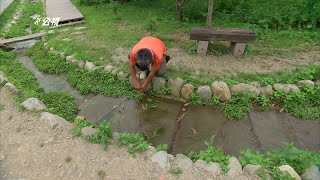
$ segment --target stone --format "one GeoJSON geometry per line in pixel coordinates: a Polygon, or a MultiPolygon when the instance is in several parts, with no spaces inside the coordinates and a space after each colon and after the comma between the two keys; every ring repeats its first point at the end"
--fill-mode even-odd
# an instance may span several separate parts
{"type": "Polygon", "coordinates": [[[174,162],[176,158],[172,155],[170,154],[168,154],[168,158],[170,162],[174,162]]]}
{"type": "Polygon", "coordinates": [[[70,30],[67,28],[65,29],[60,30],[60,32],[64,32],[70,30]]]}
{"type": "Polygon", "coordinates": [[[229,177],[234,178],[235,178],[240,175],[243,174],[242,167],[237,158],[233,157],[232,156],[229,160],[229,165],[228,163],[229,170],[226,175],[229,177]]]}
{"type": "Polygon", "coordinates": [[[60,57],[65,57],[65,52],[61,52],[59,53],[60,57]]]}
{"type": "Polygon", "coordinates": [[[75,32],[71,33],[71,35],[78,35],[84,33],[82,32],[75,32]]]}
{"type": "Polygon", "coordinates": [[[242,55],[243,55],[246,45],[246,43],[231,42],[231,44],[230,48],[233,53],[234,57],[237,58],[238,58],[242,55]]]}
{"type": "Polygon", "coordinates": [[[76,120],[85,120],[85,117],[83,116],[79,116],[79,114],[76,118],[76,120]]]}
{"type": "Polygon", "coordinates": [[[126,74],[125,73],[121,71],[121,73],[120,71],[117,75],[117,79],[123,81],[121,80],[125,80],[126,76],[126,74]]]}
{"type": "Polygon", "coordinates": [[[180,90],[183,85],[184,80],[179,78],[175,79],[170,78],[168,82],[169,89],[170,87],[171,89],[171,95],[179,97],[180,95],[180,90]]]}
{"type": "Polygon", "coordinates": [[[212,162],[208,163],[204,162],[206,161],[201,160],[197,160],[194,165],[199,168],[204,169],[207,171],[211,172],[214,176],[218,175],[222,173],[222,171],[220,167],[219,163],[212,162]]]}
{"type": "Polygon", "coordinates": [[[85,69],[89,71],[93,71],[95,67],[95,64],[92,62],[86,62],[85,67],[85,69]]]}
{"type": "Polygon", "coordinates": [[[147,150],[144,152],[148,155],[146,156],[150,156],[149,157],[157,153],[157,149],[155,147],[151,146],[149,146],[147,150]]]}
{"type": "Polygon", "coordinates": [[[169,168],[171,167],[168,157],[167,152],[163,151],[160,151],[156,153],[151,157],[152,162],[154,162],[158,164],[161,168],[169,168]]]}
{"type": "Polygon", "coordinates": [[[261,94],[267,96],[265,97],[269,97],[273,95],[273,90],[271,85],[268,85],[260,88],[261,94]]]}
{"type": "Polygon", "coordinates": [[[8,82],[8,80],[4,72],[0,70],[0,86],[2,86],[8,82]]]}
{"type": "Polygon", "coordinates": [[[280,171],[284,172],[287,171],[291,176],[297,180],[301,180],[301,178],[297,173],[291,166],[287,165],[283,165],[279,167],[280,171]]]}
{"type": "Polygon", "coordinates": [[[231,92],[228,86],[225,82],[219,81],[214,81],[211,85],[212,90],[213,94],[214,95],[218,97],[219,101],[224,102],[231,98],[231,92]]]}
{"type": "Polygon", "coordinates": [[[98,131],[95,129],[91,127],[85,127],[83,128],[82,128],[81,132],[82,136],[87,137],[97,133],[98,131]]]}
{"type": "Polygon", "coordinates": [[[247,88],[249,91],[250,92],[255,93],[256,96],[259,96],[260,94],[260,89],[257,88],[257,87],[250,85],[242,83],[232,86],[231,91],[233,93],[237,93],[241,95],[243,95],[243,94],[246,90],[247,88]]]}
{"type": "Polygon", "coordinates": [[[75,30],[79,30],[86,29],[88,27],[76,27],[75,30]]]}
{"type": "Polygon", "coordinates": [[[112,72],[114,68],[114,66],[108,65],[106,66],[105,66],[104,70],[108,72],[112,72]]]}
{"type": "Polygon", "coordinates": [[[68,38],[64,38],[64,39],[61,40],[63,41],[70,41],[72,40],[68,38]]]}
{"type": "Polygon", "coordinates": [[[295,85],[291,84],[274,84],[273,87],[273,89],[277,90],[282,91],[286,94],[287,94],[292,91],[299,92],[300,92],[300,88],[295,85]]]}
{"type": "Polygon", "coordinates": [[[49,50],[52,52],[54,51],[54,48],[52,47],[51,46],[49,50]]]}
{"type": "Polygon", "coordinates": [[[157,90],[158,91],[162,89],[165,85],[166,84],[166,80],[165,79],[160,77],[154,76],[152,79],[152,85],[153,89],[157,90]]]}
{"type": "Polygon", "coordinates": [[[43,43],[44,47],[47,48],[48,47],[48,43],[43,43]]]}
{"type": "Polygon", "coordinates": [[[209,86],[202,86],[198,88],[196,92],[198,96],[199,95],[201,99],[207,99],[211,98],[212,94],[211,89],[209,86]]]}
{"type": "Polygon", "coordinates": [[[73,55],[69,56],[67,56],[66,59],[66,61],[71,61],[73,59],[73,55]]]}
{"type": "Polygon", "coordinates": [[[262,87],[261,86],[260,82],[259,81],[256,81],[252,82],[249,84],[258,88],[262,87]]]}
{"type": "Polygon", "coordinates": [[[297,85],[299,86],[310,87],[314,87],[315,85],[313,81],[309,80],[302,80],[298,82],[297,85]]]}
{"type": "Polygon", "coordinates": [[[192,167],[193,163],[191,159],[186,156],[182,154],[177,154],[175,159],[174,164],[175,164],[183,170],[187,170],[191,171],[192,169],[192,167]]]}
{"type": "Polygon", "coordinates": [[[261,168],[261,165],[256,165],[248,164],[243,168],[243,172],[247,175],[252,176],[256,176],[258,175],[257,170],[261,168]]]}
{"type": "Polygon", "coordinates": [[[313,165],[304,170],[303,174],[301,176],[302,179],[305,180],[318,180],[320,179],[320,175],[319,168],[317,166],[313,165]]]}
{"type": "Polygon", "coordinates": [[[12,84],[10,83],[6,83],[3,87],[4,89],[13,93],[16,93],[18,91],[16,87],[12,84]]]}
{"type": "Polygon", "coordinates": [[[197,54],[200,56],[206,56],[208,47],[209,41],[198,41],[197,54]]]}
{"type": "Polygon", "coordinates": [[[39,14],[34,14],[30,16],[32,19],[37,19],[35,18],[39,17],[41,16],[39,14]]]}
{"type": "Polygon", "coordinates": [[[187,84],[183,85],[183,86],[181,90],[181,95],[185,100],[189,100],[190,98],[191,93],[194,91],[195,87],[191,84],[187,84]]]}
{"type": "Polygon", "coordinates": [[[140,79],[143,80],[146,78],[147,74],[147,72],[146,71],[142,71],[139,76],[140,79]]]}
{"type": "Polygon", "coordinates": [[[42,114],[41,112],[40,121],[42,121],[43,122],[51,128],[58,128],[67,129],[71,129],[72,125],[72,124],[59,116],[58,116],[54,114],[52,114],[48,112],[43,112],[42,114]]]}
{"type": "Polygon", "coordinates": [[[27,99],[22,103],[21,104],[22,106],[28,110],[33,111],[39,111],[46,110],[46,107],[43,102],[42,103],[39,99],[32,97],[27,99]]]}
{"type": "Polygon", "coordinates": [[[78,67],[80,68],[84,68],[85,66],[85,62],[81,61],[78,61],[78,67]]]}
{"type": "Polygon", "coordinates": [[[112,70],[111,74],[116,75],[118,71],[118,69],[114,68],[116,69],[112,70]]]}
{"type": "Polygon", "coordinates": [[[54,32],[54,30],[50,30],[49,29],[48,34],[53,34],[54,32]]]}
{"type": "Polygon", "coordinates": [[[117,139],[119,135],[119,133],[115,132],[112,134],[112,138],[115,140],[117,140],[117,139]]]}

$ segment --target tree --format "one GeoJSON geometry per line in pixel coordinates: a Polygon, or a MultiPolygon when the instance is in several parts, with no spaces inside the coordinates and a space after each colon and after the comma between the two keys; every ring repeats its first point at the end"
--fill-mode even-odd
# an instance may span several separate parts
{"type": "Polygon", "coordinates": [[[183,20],[183,8],[182,10],[185,0],[176,0],[176,6],[177,10],[178,20],[181,21],[183,20]]]}

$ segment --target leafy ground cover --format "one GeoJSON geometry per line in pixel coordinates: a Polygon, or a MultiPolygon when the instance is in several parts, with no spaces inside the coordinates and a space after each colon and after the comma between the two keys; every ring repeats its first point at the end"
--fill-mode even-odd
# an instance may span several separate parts
{"type": "MultiPolygon", "coordinates": [[[[39,1],[35,3],[31,3],[30,0],[28,0],[24,5],[22,8],[22,17],[16,21],[16,25],[15,23],[12,27],[10,27],[9,31],[5,33],[4,37],[6,38],[10,38],[22,36],[30,34],[25,30],[27,27],[31,27],[32,32],[35,33],[40,32],[42,23],[39,23],[39,25],[34,24],[35,20],[30,17],[31,16],[35,14],[39,14],[41,16],[43,13],[43,6],[42,1],[39,1]]],[[[15,2],[18,3],[20,2],[15,2]]]]}
{"type": "Polygon", "coordinates": [[[11,83],[15,85],[17,89],[23,93],[19,93],[17,97],[18,103],[22,102],[26,99],[30,97],[35,97],[40,99],[47,107],[49,112],[56,114],[62,117],[71,122],[73,122],[78,112],[78,108],[75,104],[74,98],[67,94],[59,92],[50,92],[48,93],[44,92],[37,82],[36,79],[31,71],[23,67],[20,63],[15,60],[15,51],[7,52],[0,49],[0,68],[6,75],[11,83]]]}
{"type": "Polygon", "coordinates": [[[19,6],[20,0],[15,0],[17,1],[13,1],[11,5],[6,9],[0,17],[0,37],[1,37],[4,31],[4,29],[6,26],[6,25],[9,21],[9,20],[13,19],[13,16],[19,6]]]}

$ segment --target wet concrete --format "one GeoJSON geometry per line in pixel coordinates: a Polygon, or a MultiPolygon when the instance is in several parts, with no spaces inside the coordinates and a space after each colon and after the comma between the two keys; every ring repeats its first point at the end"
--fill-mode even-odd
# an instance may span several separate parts
{"type": "Polygon", "coordinates": [[[161,144],[168,144],[170,153],[174,154],[181,153],[187,153],[192,150],[197,152],[206,148],[204,141],[209,141],[212,136],[215,135],[214,145],[221,146],[226,154],[238,155],[240,150],[250,149],[262,152],[273,149],[279,149],[283,147],[282,141],[294,142],[296,146],[302,149],[316,150],[320,150],[320,121],[298,119],[286,113],[282,113],[273,110],[266,112],[254,110],[248,114],[248,116],[240,120],[229,120],[221,113],[217,107],[195,106],[189,105],[185,116],[181,122],[176,122],[178,117],[181,116],[184,103],[176,101],[152,97],[151,100],[147,98],[139,102],[117,98],[107,97],[99,94],[82,95],[73,87],[67,82],[64,75],[49,74],[38,71],[30,58],[25,56],[22,51],[18,51],[17,56],[17,60],[34,73],[41,87],[46,91],[60,91],[69,93],[75,97],[80,109],[79,115],[83,115],[88,120],[98,124],[104,120],[110,123],[112,130],[116,132],[141,133],[155,146],[161,144]],[[154,107],[150,108],[153,103],[154,107]]]}

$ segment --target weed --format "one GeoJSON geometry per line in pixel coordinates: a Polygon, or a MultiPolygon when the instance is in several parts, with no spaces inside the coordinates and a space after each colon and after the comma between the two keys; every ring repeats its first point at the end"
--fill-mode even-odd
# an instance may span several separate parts
{"type": "Polygon", "coordinates": [[[152,16],[151,14],[150,16],[151,18],[148,20],[145,26],[146,26],[146,30],[150,32],[152,34],[154,34],[157,30],[157,19],[156,17],[152,17],[152,16]]]}
{"type": "Polygon", "coordinates": [[[39,145],[41,149],[45,144],[46,143],[41,142],[43,143],[39,143],[41,144],[39,145]]]}
{"type": "Polygon", "coordinates": [[[188,157],[194,161],[199,160],[203,160],[207,162],[207,163],[212,162],[218,162],[220,165],[220,167],[224,173],[228,172],[229,168],[228,167],[229,161],[228,161],[230,157],[229,155],[225,156],[221,148],[217,148],[213,146],[213,144],[214,136],[212,136],[210,142],[205,141],[205,145],[206,144],[208,149],[200,151],[199,154],[196,153],[192,151],[188,154],[188,157]]]}
{"type": "Polygon", "coordinates": [[[259,105],[266,109],[268,109],[270,107],[271,103],[270,99],[268,98],[264,95],[259,95],[261,96],[254,96],[254,100],[256,100],[259,105]]]}
{"type": "Polygon", "coordinates": [[[182,173],[182,172],[181,168],[177,167],[178,168],[170,168],[169,172],[175,175],[178,175],[182,173]]]}
{"type": "Polygon", "coordinates": [[[5,105],[4,104],[0,104],[0,111],[4,110],[5,109],[5,105]]]}
{"type": "Polygon", "coordinates": [[[12,120],[13,116],[14,115],[10,115],[8,119],[11,120],[12,120]]]}
{"type": "Polygon", "coordinates": [[[71,162],[72,158],[69,156],[67,156],[65,160],[67,163],[71,162]]]}
{"type": "Polygon", "coordinates": [[[73,123],[77,125],[77,128],[72,131],[72,134],[75,136],[81,136],[81,132],[82,128],[86,127],[90,127],[94,128],[95,125],[93,125],[95,124],[86,120],[77,120],[73,123]]]}
{"type": "Polygon", "coordinates": [[[195,92],[191,92],[190,97],[190,103],[194,105],[202,105],[203,104],[201,99],[199,95],[198,96],[195,92]]]}
{"type": "Polygon", "coordinates": [[[97,133],[92,135],[88,137],[87,136],[87,140],[93,143],[102,143],[103,145],[103,149],[106,149],[108,144],[110,143],[110,138],[112,137],[112,133],[110,125],[104,120],[105,121],[101,122],[97,130],[99,131],[97,133]]]}
{"type": "Polygon", "coordinates": [[[150,143],[144,140],[144,139],[140,134],[136,134],[120,133],[117,139],[118,146],[119,145],[124,145],[128,147],[128,151],[134,158],[136,157],[135,153],[138,152],[142,152],[148,149],[150,143]]]}
{"type": "Polygon", "coordinates": [[[305,150],[301,150],[294,146],[293,143],[284,142],[285,148],[281,150],[274,150],[268,151],[264,154],[260,154],[259,152],[254,153],[249,150],[244,151],[240,151],[241,156],[239,158],[241,165],[244,166],[247,164],[259,164],[263,167],[259,170],[259,174],[262,178],[267,176],[263,173],[263,169],[267,169],[274,177],[274,179],[284,179],[285,177],[281,172],[280,174],[278,167],[285,164],[290,166],[296,170],[298,174],[301,174],[303,170],[313,164],[319,166],[320,164],[320,154],[316,152],[313,152],[305,150]]]}
{"type": "Polygon", "coordinates": [[[104,178],[106,174],[104,170],[99,170],[97,174],[101,179],[105,179],[104,178]]]}
{"type": "Polygon", "coordinates": [[[155,148],[159,151],[167,151],[168,149],[168,145],[166,144],[162,144],[160,145],[159,145],[155,148]]]}
{"type": "Polygon", "coordinates": [[[118,12],[121,7],[120,3],[118,1],[114,0],[110,0],[110,5],[112,9],[113,14],[117,15],[118,12]]]}

